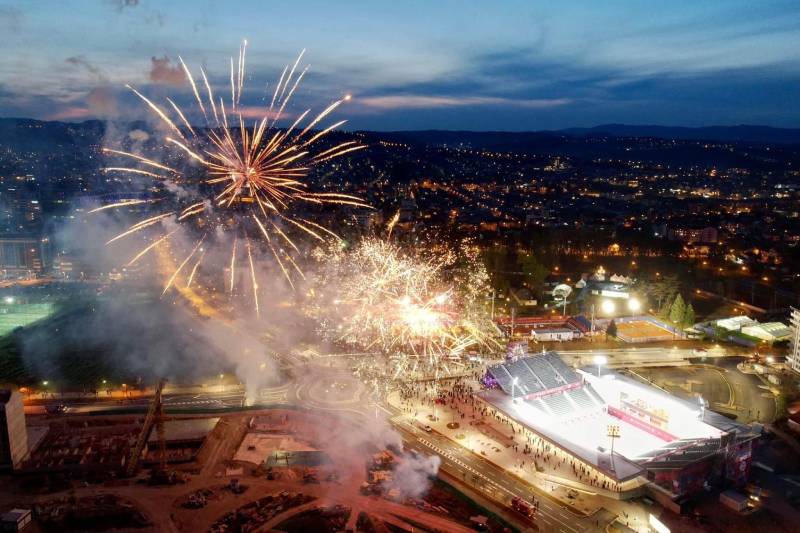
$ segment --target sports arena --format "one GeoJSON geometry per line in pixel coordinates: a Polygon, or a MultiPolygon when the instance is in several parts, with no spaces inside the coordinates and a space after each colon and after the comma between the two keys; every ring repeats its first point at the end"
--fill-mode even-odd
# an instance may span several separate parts
{"type": "Polygon", "coordinates": [[[602,479],[601,485],[620,498],[632,497],[642,493],[642,487],[649,485],[667,499],[674,500],[700,489],[707,479],[745,483],[749,470],[753,443],[757,437],[750,428],[707,410],[703,405],[686,401],[607,369],[572,369],[554,351],[538,355],[508,358],[506,362],[488,368],[484,381],[487,388],[477,397],[513,426],[521,427],[543,439],[602,479]]]}

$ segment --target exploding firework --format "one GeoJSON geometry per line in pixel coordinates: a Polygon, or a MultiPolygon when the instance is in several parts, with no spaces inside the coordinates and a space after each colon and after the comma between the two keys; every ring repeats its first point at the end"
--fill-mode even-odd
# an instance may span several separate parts
{"type": "MultiPolygon", "coordinates": [[[[440,255],[427,259],[404,254],[400,247],[383,240],[368,238],[349,250],[339,248],[324,256],[328,272],[321,284],[336,291],[330,298],[321,298],[324,306],[333,305],[333,312],[324,309],[321,314],[336,318],[321,321],[326,334],[333,340],[371,352],[380,353],[395,360],[394,379],[406,372],[414,372],[421,365],[435,372],[442,368],[447,373],[449,364],[457,364],[468,348],[475,346],[489,348],[495,345],[490,321],[465,298],[465,292],[444,278],[453,276],[452,270],[444,271],[448,266],[440,255]]],[[[467,283],[482,283],[476,278],[464,278],[467,283]]]]}
{"type": "Polygon", "coordinates": [[[309,67],[299,70],[303,51],[292,65],[284,69],[271,95],[252,124],[245,123],[254,110],[240,105],[245,83],[246,40],[240,48],[237,61],[231,58],[230,94],[223,98],[216,95],[203,68],[197,81],[181,57],[180,62],[196,106],[192,116],[202,117],[205,127],[193,126],[182,108],[168,97],[165,105],[159,105],[134,88],[127,86],[158,118],[168,131],[159,150],[168,155],[162,159],[120,150],[105,149],[106,154],[128,163],[103,168],[106,173],[120,173],[151,178],[166,193],[177,188],[188,192],[180,197],[129,200],[100,207],[96,211],[158,202],[164,209],[139,221],[109,240],[108,244],[149,229],[160,228],[164,231],[136,253],[128,264],[135,263],[156,247],[169,245],[176,234],[175,224],[186,229],[181,235],[192,235],[187,254],[177,259],[175,269],[168,275],[164,288],[164,294],[181,279],[189,287],[204,268],[209,249],[220,246],[231,259],[224,264],[228,271],[224,284],[232,294],[236,283],[237,263],[248,269],[255,311],[259,312],[259,292],[253,255],[262,247],[273,257],[289,284],[293,285],[292,277],[304,275],[294,256],[301,251],[293,236],[300,235],[325,243],[337,237],[335,233],[303,212],[326,203],[368,208],[358,197],[336,192],[314,192],[305,179],[314,166],[365,147],[353,140],[331,144],[324,141],[327,135],[344,124],[344,120],[325,126],[319,125],[345,101],[349,100],[349,95],[335,101],[315,116],[307,110],[299,114],[288,127],[278,128],[278,123],[287,113],[287,106],[309,67]]]}

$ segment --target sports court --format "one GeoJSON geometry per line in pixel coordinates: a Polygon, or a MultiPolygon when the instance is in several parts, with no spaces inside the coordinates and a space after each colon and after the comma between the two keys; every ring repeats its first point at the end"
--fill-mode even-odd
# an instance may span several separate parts
{"type": "Polygon", "coordinates": [[[675,334],[667,329],[647,320],[636,320],[616,324],[617,328],[617,337],[621,340],[628,343],[637,343],[663,341],[668,341],[677,338],[675,334]]]}

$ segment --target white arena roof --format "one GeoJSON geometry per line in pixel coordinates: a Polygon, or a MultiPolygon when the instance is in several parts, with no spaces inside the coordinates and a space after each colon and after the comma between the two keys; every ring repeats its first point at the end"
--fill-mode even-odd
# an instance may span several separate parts
{"type": "Polygon", "coordinates": [[[589,372],[577,370],[583,382],[580,387],[534,398],[512,397],[499,388],[487,390],[479,394],[482,399],[513,419],[562,449],[620,481],[624,481],[642,474],[651,465],[668,463],[673,467],[704,457],[719,450],[726,432],[748,433],[750,428],[705,410],[700,403],[694,404],[606,369],[600,377],[589,372]],[[612,440],[607,435],[609,426],[619,427],[619,437],[615,439],[613,459],[610,452],[612,440]]]}

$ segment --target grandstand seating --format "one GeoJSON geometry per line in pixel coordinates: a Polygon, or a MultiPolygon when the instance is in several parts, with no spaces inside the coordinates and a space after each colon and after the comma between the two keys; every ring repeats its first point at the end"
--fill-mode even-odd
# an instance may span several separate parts
{"type": "Polygon", "coordinates": [[[522,358],[515,361],[494,366],[489,368],[489,372],[498,382],[503,391],[514,396],[523,396],[535,393],[543,392],[580,381],[580,376],[560,359],[557,354],[551,352],[545,354],[522,358]],[[518,378],[516,386],[512,386],[514,378],[518,378]]]}
{"type": "Polygon", "coordinates": [[[577,315],[570,318],[567,323],[570,326],[585,334],[591,331],[591,323],[585,316],[581,315],[577,315]]]}
{"type": "Polygon", "coordinates": [[[536,398],[538,399],[533,400],[532,404],[541,411],[549,415],[552,415],[553,413],[551,409],[548,406],[541,398],[536,398]]]}
{"type": "Polygon", "coordinates": [[[606,402],[604,401],[590,385],[586,385],[585,389],[588,395],[600,406],[605,405],[606,402]]]}
{"type": "Polygon", "coordinates": [[[575,401],[579,408],[584,409],[590,409],[598,407],[598,406],[592,399],[582,388],[566,391],[570,398],[575,401]]]}
{"type": "Polygon", "coordinates": [[[561,419],[570,417],[575,414],[575,411],[567,399],[563,394],[552,394],[554,395],[547,396],[542,399],[552,412],[556,416],[561,419]]]}

